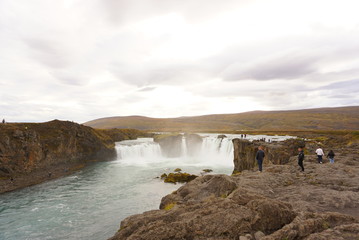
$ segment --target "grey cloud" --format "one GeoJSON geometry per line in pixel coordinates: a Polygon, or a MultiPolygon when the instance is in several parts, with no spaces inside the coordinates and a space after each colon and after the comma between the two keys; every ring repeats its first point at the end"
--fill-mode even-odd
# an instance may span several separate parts
{"type": "Polygon", "coordinates": [[[326,85],[322,87],[318,88],[318,90],[333,90],[342,92],[353,93],[358,93],[359,91],[359,79],[352,79],[354,80],[342,81],[326,85]]]}
{"type": "Polygon", "coordinates": [[[304,57],[292,55],[288,55],[276,59],[272,59],[261,62],[253,63],[247,66],[241,62],[237,62],[232,64],[225,69],[221,74],[224,80],[230,81],[245,80],[257,80],[290,79],[297,79],[309,74],[315,73],[317,71],[315,65],[317,59],[312,57],[304,57]]]}
{"type": "Polygon", "coordinates": [[[112,65],[111,70],[112,73],[123,81],[141,87],[156,84],[174,85],[179,84],[183,84],[194,81],[201,78],[208,76],[210,71],[206,71],[205,67],[198,64],[193,64],[173,63],[169,64],[161,63],[163,64],[156,63],[154,64],[148,64],[145,66],[129,66],[118,64],[112,65]]]}
{"type": "Polygon", "coordinates": [[[57,42],[48,40],[31,38],[32,39],[24,39],[25,44],[31,49],[30,54],[33,57],[38,61],[45,65],[46,66],[59,69],[60,68],[64,68],[70,65],[71,62],[69,56],[66,55],[66,53],[62,47],[60,42],[57,42]]]}
{"type": "Polygon", "coordinates": [[[137,91],[141,92],[145,92],[152,91],[156,89],[156,87],[145,87],[141,88],[137,91]]]}

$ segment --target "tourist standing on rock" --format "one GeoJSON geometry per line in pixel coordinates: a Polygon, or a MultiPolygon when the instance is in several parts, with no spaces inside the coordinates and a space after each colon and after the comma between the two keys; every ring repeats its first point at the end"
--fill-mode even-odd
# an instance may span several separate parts
{"type": "Polygon", "coordinates": [[[321,147],[317,147],[319,148],[315,151],[317,155],[318,161],[318,163],[322,164],[322,161],[324,153],[321,147]]]}
{"type": "Polygon", "coordinates": [[[329,159],[330,163],[334,163],[334,158],[335,154],[334,154],[333,150],[330,150],[327,156],[329,159]]]}
{"type": "Polygon", "coordinates": [[[262,171],[262,166],[265,155],[264,150],[263,152],[263,148],[264,147],[260,146],[258,147],[258,151],[257,151],[255,159],[256,159],[258,164],[259,170],[261,173],[262,171]]]}
{"type": "Polygon", "coordinates": [[[303,163],[304,157],[305,157],[304,152],[302,148],[298,148],[298,164],[301,168],[301,171],[304,172],[304,167],[303,163]]]}

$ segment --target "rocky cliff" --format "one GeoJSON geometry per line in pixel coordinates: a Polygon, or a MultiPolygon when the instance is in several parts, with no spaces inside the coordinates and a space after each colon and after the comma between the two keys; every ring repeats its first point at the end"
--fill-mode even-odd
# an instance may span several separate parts
{"type": "Polygon", "coordinates": [[[234,173],[236,173],[253,168],[257,165],[255,158],[255,156],[259,146],[262,146],[264,150],[266,157],[265,155],[264,165],[271,164],[283,164],[288,163],[290,157],[296,155],[298,151],[298,147],[305,147],[305,142],[300,139],[289,139],[283,142],[272,142],[270,143],[262,141],[257,141],[251,142],[244,139],[239,139],[237,138],[232,140],[234,149],[234,173]]]}
{"type": "Polygon", "coordinates": [[[86,126],[71,122],[54,120],[46,123],[14,123],[0,124],[0,192],[9,191],[18,188],[34,184],[67,174],[74,170],[81,168],[87,163],[92,161],[109,160],[116,157],[113,139],[102,132],[86,126]]]}
{"type": "Polygon", "coordinates": [[[337,152],[335,164],[316,164],[316,155],[307,155],[304,162],[305,172],[301,173],[295,156],[290,156],[302,142],[290,141],[283,144],[274,144],[252,143],[235,140],[237,152],[241,159],[247,160],[240,169],[240,173],[231,176],[221,175],[206,175],[195,179],[162,199],[159,210],[155,210],[131,216],[122,221],[118,232],[109,240],[178,240],[182,239],[201,240],[308,240],[336,240],[341,239],[350,240],[359,239],[359,166],[358,151],[354,149],[347,149],[337,152]],[[265,146],[269,162],[286,164],[282,165],[270,164],[265,166],[264,170],[261,174],[255,169],[243,170],[250,167],[258,144],[265,146]],[[284,150],[289,155],[282,156],[284,150]]]}

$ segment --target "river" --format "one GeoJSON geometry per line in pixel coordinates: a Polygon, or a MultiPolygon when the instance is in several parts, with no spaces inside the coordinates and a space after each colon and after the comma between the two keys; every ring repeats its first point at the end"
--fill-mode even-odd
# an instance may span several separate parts
{"type": "MultiPolygon", "coordinates": [[[[202,134],[203,140],[201,148],[196,156],[188,156],[186,152],[186,145],[182,144],[183,154],[178,158],[166,158],[162,156],[160,146],[150,138],[145,138],[120,142],[116,144],[118,159],[114,161],[95,163],[71,175],[44,183],[0,195],[0,240],[40,240],[51,239],[98,240],[110,238],[119,228],[120,222],[128,216],[150,210],[158,209],[161,198],[175,190],[182,185],[165,184],[157,177],[164,173],[168,173],[179,167],[185,172],[200,175],[202,170],[206,168],[213,169],[213,173],[231,174],[233,167],[233,147],[231,139],[239,135],[228,135],[228,138],[219,139],[213,134],[202,134]]],[[[266,137],[275,140],[283,140],[290,137],[266,137]]],[[[249,139],[257,139],[264,136],[248,136],[249,139]]]]}

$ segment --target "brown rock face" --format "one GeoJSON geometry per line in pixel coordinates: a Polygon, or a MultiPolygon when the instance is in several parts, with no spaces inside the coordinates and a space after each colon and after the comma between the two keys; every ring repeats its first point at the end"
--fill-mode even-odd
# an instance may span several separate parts
{"type": "Polygon", "coordinates": [[[55,173],[61,175],[58,171],[59,169],[63,172],[79,167],[86,162],[112,159],[116,157],[116,153],[114,149],[114,144],[111,138],[89,127],[74,123],[55,120],[50,122],[42,123],[0,124],[0,185],[2,186],[0,192],[6,191],[44,181],[35,174],[47,175],[49,177],[54,177],[55,173]],[[11,178],[15,181],[10,185],[8,184],[11,178]],[[22,178],[23,184],[19,183],[22,178]]]}
{"type": "MultiPolygon", "coordinates": [[[[268,199],[262,199],[258,200],[259,196],[255,195],[248,196],[247,201],[238,201],[230,196],[215,196],[221,194],[219,187],[224,186],[231,190],[236,185],[226,176],[222,175],[209,178],[211,176],[205,176],[206,180],[198,181],[195,180],[184,186],[178,193],[178,196],[184,192],[193,192],[191,189],[197,186],[201,187],[198,193],[191,195],[197,200],[192,202],[193,198],[182,198],[184,202],[176,204],[173,208],[167,210],[151,211],[141,214],[132,216],[128,218],[121,223],[121,230],[111,239],[144,240],[164,239],[168,240],[193,239],[237,239],[242,234],[251,232],[255,229],[259,229],[265,232],[271,232],[281,228],[284,225],[291,222],[296,216],[290,205],[285,203],[268,199]],[[213,195],[204,192],[211,189],[210,184],[213,184],[217,190],[212,190],[213,195]],[[269,213],[279,217],[274,220],[268,215],[269,213]]],[[[223,190],[223,193],[229,192],[223,190]]]]}
{"type": "Polygon", "coordinates": [[[255,160],[255,156],[259,146],[263,146],[265,154],[264,164],[272,163],[273,164],[283,164],[288,163],[291,156],[297,155],[297,151],[298,147],[304,147],[305,143],[301,140],[297,139],[290,139],[282,142],[270,143],[263,142],[259,141],[249,142],[251,141],[236,138],[232,140],[234,149],[234,173],[240,172],[244,170],[252,169],[253,167],[257,166],[257,162],[255,160]]]}
{"type": "Polygon", "coordinates": [[[262,173],[251,170],[244,170],[240,173],[232,176],[220,175],[207,175],[197,178],[181,187],[176,191],[164,197],[161,202],[160,210],[151,211],[129,217],[122,221],[120,230],[110,240],[178,240],[182,239],[203,240],[211,240],[256,239],[260,236],[260,240],[335,240],[339,239],[350,240],[359,239],[359,163],[357,155],[342,154],[338,153],[335,164],[317,164],[314,155],[307,155],[304,162],[305,173],[300,173],[295,156],[290,158],[286,165],[268,165],[262,173]]]}

